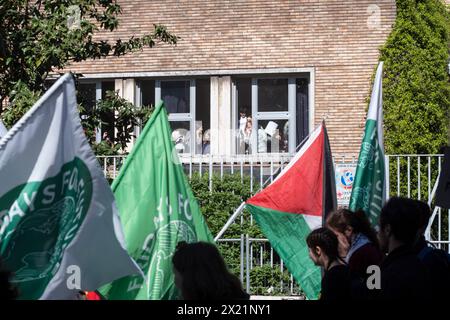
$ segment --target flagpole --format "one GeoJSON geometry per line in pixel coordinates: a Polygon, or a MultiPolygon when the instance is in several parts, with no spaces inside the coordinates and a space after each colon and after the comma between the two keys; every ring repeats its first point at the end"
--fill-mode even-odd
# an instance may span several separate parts
{"type": "Polygon", "coordinates": [[[241,203],[241,204],[235,211],[233,214],[214,239],[215,242],[223,235],[228,228],[241,213],[245,207],[245,201],[241,203]]]}

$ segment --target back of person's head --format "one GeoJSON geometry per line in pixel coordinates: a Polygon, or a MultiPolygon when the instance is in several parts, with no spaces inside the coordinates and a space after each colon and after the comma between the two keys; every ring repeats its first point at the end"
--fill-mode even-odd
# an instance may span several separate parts
{"type": "Polygon", "coordinates": [[[180,242],[173,256],[172,260],[175,271],[181,275],[181,292],[183,299],[190,300],[209,300],[232,299],[248,299],[249,296],[245,293],[238,278],[229,272],[225,263],[216,246],[210,243],[202,242],[190,243],[180,242]]]}
{"type": "Polygon", "coordinates": [[[3,300],[12,300],[16,299],[18,294],[17,289],[13,286],[11,282],[12,274],[10,271],[6,270],[2,264],[1,258],[0,260],[0,301],[3,300]]]}
{"type": "Polygon", "coordinates": [[[378,247],[378,241],[376,233],[364,211],[360,210],[353,212],[347,209],[339,209],[329,214],[327,218],[326,222],[329,227],[338,231],[339,232],[344,234],[346,230],[350,227],[354,233],[360,233],[366,236],[374,245],[378,247]]]}
{"type": "Polygon", "coordinates": [[[416,202],[411,199],[399,197],[391,197],[383,207],[380,214],[380,230],[384,230],[386,226],[390,226],[391,233],[397,241],[399,241],[406,245],[411,245],[417,240],[417,232],[419,224],[419,215],[416,202]]]}
{"type": "Polygon", "coordinates": [[[432,214],[431,215],[431,210],[428,204],[422,201],[418,200],[413,200],[416,205],[417,209],[418,217],[418,224],[419,231],[418,229],[419,235],[423,235],[427,227],[432,214]]]}
{"type": "Polygon", "coordinates": [[[338,251],[338,241],[337,237],[334,232],[327,228],[322,227],[314,230],[307,236],[306,241],[309,248],[316,254],[315,251],[316,247],[319,247],[322,253],[328,258],[330,262],[337,260],[339,256],[338,251]]]}

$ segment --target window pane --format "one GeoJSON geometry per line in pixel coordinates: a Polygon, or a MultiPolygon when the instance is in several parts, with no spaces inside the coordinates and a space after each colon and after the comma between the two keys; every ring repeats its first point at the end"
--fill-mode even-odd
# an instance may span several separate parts
{"type": "Polygon", "coordinates": [[[237,154],[247,154],[251,153],[250,141],[251,129],[252,125],[251,102],[251,78],[241,78],[236,80],[236,93],[237,111],[236,127],[237,129],[236,136],[237,144],[236,142],[237,154]]]}
{"type": "Polygon", "coordinates": [[[141,98],[141,105],[144,106],[154,106],[155,104],[155,81],[153,80],[144,80],[140,82],[141,98]]]}
{"type": "Polygon", "coordinates": [[[161,98],[164,102],[169,114],[172,113],[190,113],[190,81],[161,81],[161,98]]]}
{"type": "Polygon", "coordinates": [[[257,139],[257,149],[258,153],[271,153],[288,152],[288,138],[289,140],[288,120],[259,120],[257,126],[258,124],[257,139]]]}
{"type": "Polygon", "coordinates": [[[259,79],[258,82],[258,112],[265,112],[269,111],[273,112],[280,111],[288,111],[288,79],[259,79]]]}
{"type": "Polygon", "coordinates": [[[195,85],[196,83],[196,154],[209,154],[210,148],[210,114],[211,116],[210,107],[210,78],[206,79],[197,79],[195,85]]]}
{"type": "Polygon", "coordinates": [[[107,91],[115,91],[115,85],[113,81],[105,81],[101,83],[102,89],[102,99],[105,99],[107,91]]]}
{"type": "Polygon", "coordinates": [[[307,136],[309,131],[309,120],[308,103],[309,105],[308,96],[308,79],[297,79],[296,82],[296,143],[297,145],[301,143],[307,136]]]}
{"type": "Polygon", "coordinates": [[[83,107],[87,112],[93,109],[96,103],[96,87],[95,83],[79,83],[77,86],[77,99],[78,103],[82,105],[83,107]]]}
{"type": "Polygon", "coordinates": [[[190,145],[191,141],[190,128],[190,121],[169,121],[172,129],[172,139],[174,142],[176,150],[180,153],[190,153],[190,145]]]}
{"type": "MultiPolygon", "coordinates": [[[[110,142],[114,142],[115,133],[114,124],[114,115],[112,111],[110,112],[106,112],[101,115],[101,119],[104,123],[101,127],[102,135],[101,139],[104,141],[110,142]]],[[[106,99],[106,93],[109,91],[114,91],[115,87],[115,85],[113,81],[107,81],[101,83],[102,89],[102,99],[106,99]]]]}

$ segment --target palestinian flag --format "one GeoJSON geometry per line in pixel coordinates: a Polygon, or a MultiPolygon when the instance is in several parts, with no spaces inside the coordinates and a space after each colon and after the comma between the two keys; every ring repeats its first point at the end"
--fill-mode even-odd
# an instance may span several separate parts
{"type": "Polygon", "coordinates": [[[331,155],[325,124],[323,122],[312,134],[292,160],[269,186],[247,201],[247,207],[254,217],[261,229],[309,299],[317,299],[321,285],[321,272],[319,267],[315,266],[309,257],[306,237],[312,230],[322,226],[322,221],[328,213],[336,208],[336,198],[334,174],[331,155]]]}

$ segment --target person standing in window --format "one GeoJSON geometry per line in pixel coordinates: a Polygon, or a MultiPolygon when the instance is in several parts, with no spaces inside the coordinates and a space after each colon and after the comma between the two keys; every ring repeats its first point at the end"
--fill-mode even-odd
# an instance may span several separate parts
{"type": "Polygon", "coordinates": [[[247,114],[247,110],[248,109],[244,108],[239,112],[240,116],[238,120],[238,130],[236,134],[237,139],[237,143],[238,149],[239,147],[238,153],[245,153],[246,149],[245,143],[244,140],[244,133],[248,120],[247,114]]]}
{"type": "Polygon", "coordinates": [[[247,122],[248,122],[247,110],[246,108],[242,108],[244,109],[240,112],[239,125],[239,131],[242,132],[245,130],[247,122]]]}
{"type": "Polygon", "coordinates": [[[279,124],[273,121],[269,121],[265,129],[264,130],[265,132],[268,136],[267,141],[268,139],[268,147],[267,149],[271,151],[268,151],[272,153],[276,153],[280,152],[280,143],[282,139],[280,134],[279,125],[279,124]]]}
{"type": "Polygon", "coordinates": [[[263,127],[261,125],[260,128],[258,130],[258,140],[257,144],[258,152],[261,153],[267,153],[267,147],[268,139],[267,134],[263,127]]]}
{"type": "Polygon", "coordinates": [[[198,154],[202,154],[203,152],[203,143],[204,145],[203,139],[204,135],[202,122],[200,121],[196,121],[196,128],[195,147],[195,153],[198,154]]]}
{"type": "Polygon", "coordinates": [[[289,121],[286,121],[286,122],[283,127],[283,129],[281,141],[282,146],[281,151],[284,152],[288,152],[289,150],[288,140],[289,134],[289,121]]]}
{"type": "Polygon", "coordinates": [[[187,130],[183,128],[177,128],[179,129],[175,129],[172,133],[172,139],[175,145],[175,149],[176,149],[178,153],[189,153],[190,147],[189,149],[190,144],[190,140],[189,138],[190,132],[187,130]]]}
{"type": "Polygon", "coordinates": [[[204,132],[202,142],[202,154],[210,154],[210,131],[209,129],[204,132]]]}
{"type": "Polygon", "coordinates": [[[283,148],[282,139],[279,129],[276,129],[274,133],[275,134],[270,135],[270,141],[269,139],[270,145],[270,152],[273,153],[283,152],[283,148]]]}
{"type": "Polygon", "coordinates": [[[247,121],[245,128],[242,133],[242,140],[244,144],[244,150],[246,154],[250,154],[251,152],[251,144],[252,128],[253,124],[252,123],[252,118],[248,116],[247,121]]]}

